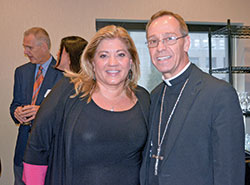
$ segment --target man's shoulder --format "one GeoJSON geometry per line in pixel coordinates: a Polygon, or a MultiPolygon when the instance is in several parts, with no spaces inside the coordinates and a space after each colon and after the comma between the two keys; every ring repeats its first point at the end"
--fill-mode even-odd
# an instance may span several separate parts
{"type": "Polygon", "coordinates": [[[191,78],[194,83],[192,84],[200,84],[200,81],[204,90],[205,89],[212,92],[216,94],[217,93],[221,91],[221,90],[225,90],[229,91],[234,90],[234,88],[231,84],[226,81],[222,79],[220,79],[211,75],[207,73],[206,73],[197,67],[196,67],[192,70],[191,77],[191,78]]]}
{"type": "Polygon", "coordinates": [[[25,76],[29,76],[32,72],[32,75],[35,71],[35,66],[37,65],[30,63],[32,62],[28,62],[28,63],[23,64],[17,67],[16,66],[15,72],[15,76],[21,76],[19,75],[25,76]]]}
{"type": "Polygon", "coordinates": [[[164,82],[162,82],[156,86],[151,92],[151,93],[149,94],[154,95],[158,94],[161,90],[164,84],[164,82]]]}
{"type": "Polygon", "coordinates": [[[16,68],[16,70],[25,70],[36,66],[36,64],[32,64],[31,62],[27,62],[27,63],[21,65],[16,68]]]}

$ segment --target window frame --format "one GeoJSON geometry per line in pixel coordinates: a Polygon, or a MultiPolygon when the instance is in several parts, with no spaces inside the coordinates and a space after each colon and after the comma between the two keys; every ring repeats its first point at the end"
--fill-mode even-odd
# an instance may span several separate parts
{"type": "MultiPolygon", "coordinates": [[[[120,26],[124,28],[129,31],[145,31],[148,20],[131,20],[113,19],[96,19],[96,30],[100,30],[99,29],[108,25],[113,25],[120,26]]],[[[197,22],[189,22],[187,21],[186,23],[190,32],[204,32],[209,33],[210,28],[212,30],[210,31],[215,31],[227,25],[227,23],[215,23],[203,22],[205,23],[197,22]]]]}

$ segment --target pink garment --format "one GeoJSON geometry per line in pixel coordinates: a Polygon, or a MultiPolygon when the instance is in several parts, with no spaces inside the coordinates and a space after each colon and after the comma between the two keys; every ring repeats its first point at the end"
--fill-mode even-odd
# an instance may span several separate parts
{"type": "Polygon", "coordinates": [[[44,185],[45,179],[46,174],[48,166],[46,165],[34,165],[23,162],[23,175],[22,180],[24,181],[26,185],[44,185]]]}

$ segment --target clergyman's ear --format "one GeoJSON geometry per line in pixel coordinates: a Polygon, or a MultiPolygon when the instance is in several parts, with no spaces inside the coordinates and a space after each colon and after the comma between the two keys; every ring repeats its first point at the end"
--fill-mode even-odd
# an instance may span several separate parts
{"type": "Polygon", "coordinates": [[[188,53],[190,46],[190,37],[188,34],[185,38],[184,36],[184,51],[188,53]]]}

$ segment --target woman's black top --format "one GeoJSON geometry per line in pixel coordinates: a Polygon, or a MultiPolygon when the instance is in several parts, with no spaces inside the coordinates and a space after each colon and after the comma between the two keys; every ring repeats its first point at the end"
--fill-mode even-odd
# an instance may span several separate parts
{"type": "Polygon", "coordinates": [[[73,172],[74,176],[73,180],[73,184],[104,185],[139,185],[139,172],[141,161],[141,155],[147,134],[146,126],[141,109],[138,103],[130,110],[121,112],[112,112],[104,110],[99,107],[92,101],[85,107],[87,108],[82,110],[78,119],[77,120],[73,130],[73,135],[71,143],[71,153],[73,157],[73,172]]]}

